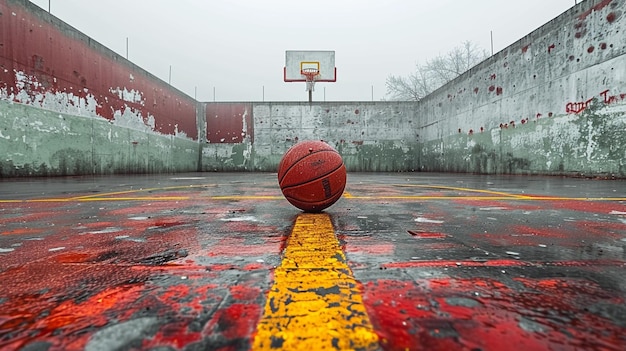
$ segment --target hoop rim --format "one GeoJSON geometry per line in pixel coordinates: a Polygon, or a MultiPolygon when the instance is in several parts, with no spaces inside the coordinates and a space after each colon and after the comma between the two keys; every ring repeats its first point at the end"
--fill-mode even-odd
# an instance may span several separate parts
{"type": "Polygon", "coordinates": [[[305,76],[307,82],[308,81],[315,81],[317,76],[320,75],[319,69],[308,67],[310,68],[305,68],[301,69],[301,75],[305,76]]]}
{"type": "MultiPolygon", "coordinates": [[[[289,79],[288,77],[287,68],[286,65],[283,69],[283,78],[284,82],[306,82],[306,81],[305,77],[301,77],[303,76],[301,70],[300,71],[300,77],[302,78],[296,79],[289,79]]],[[[337,80],[337,69],[335,66],[333,70],[333,75],[331,79],[315,79],[316,82],[336,82],[337,80]]],[[[321,76],[321,74],[317,76],[321,76]]]]}

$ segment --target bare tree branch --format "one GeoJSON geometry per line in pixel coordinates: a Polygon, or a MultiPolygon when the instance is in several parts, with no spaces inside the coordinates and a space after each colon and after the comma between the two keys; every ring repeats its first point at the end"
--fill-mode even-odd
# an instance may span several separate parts
{"type": "Polygon", "coordinates": [[[438,88],[462,74],[472,67],[488,57],[487,51],[478,47],[467,40],[460,46],[456,47],[446,55],[441,55],[432,59],[427,61],[424,65],[416,64],[416,68],[415,72],[411,73],[406,77],[394,76],[389,76],[386,81],[387,91],[390,100],[418,101],[438,88]]]}

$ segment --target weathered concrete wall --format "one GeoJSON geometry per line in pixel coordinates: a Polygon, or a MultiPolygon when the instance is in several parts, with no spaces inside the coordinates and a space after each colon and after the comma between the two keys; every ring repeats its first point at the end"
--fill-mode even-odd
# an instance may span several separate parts
{"type": "MultiPolygon", "coordinates": [[[[308,140],[324,140],[340,152],[349,171],[411,171],[417,169],[418,146],[414,131],[415,104],[409,102],[393,103],[375,102],[299,103],[251,103],[248,108],[232,115],[231,124],[243,126],[250,121],[248,116],[252,115],[253,135],[240,128],[237,132],[246,136],[242,142],[232,143],[222,139],[216,143],[208,143],[203,147],[202,170],[230,170],[276,171],[280,159],[288,149],[299,141],[308,140]]],[[[216,110],[210,102],[206,110],[216,110]]]]}
{"type": "Polygon", "coordinates": [[[415,157],[417,144],[414,132],[414,104],[408,103],[323,103],[311,105],[307,103],[275,104],[254,104],[253,115],[256,142],[254,146],[255,164],[256,169],[275,169],[286,150],[300,140],[324,140],[340,152],[349,171],[407,171],[416,169],[417,165],[415,157]]]}
{"type": "MultiPolygon", "coordinates": [[[[557,174],[626,177],[626,27],[625,0],[587,0],[472,69],[416,104],[406,103],[325,103],[301,104],[269,103],[252,105],[254,142],[242,141],[233,145],[205,145],[203,155],[211,155],[210,162],[203,162],[203,169],[274,170],[284,152],[298,140],[323,139],[341,151],[349,171],[408,171],[412,170],[523,174],[557,174]]],[[[234,116],[240,129],[242,118],[234,116]]]]}
{"type": "Polygon", "coordinates": [[[197,169],[199,159],[197,109],[196,101],[135,65],[26,0],[0,0],[0,94],[2,121],[0,144],[0,176],[16,176],[66,174],[99,174],[115,172],[158,172],[187,171],[191,162],[193,171],[197,169]],[[178,148],[190,151],[189,143],[194,144],[193,153],[181,152],[178,148]],[[168,159],[169,155],[178,155],[176,159],[168,159]],[[65,166],[69,161],[73,166],[65,166]]]}
{"type": "Polygon", "coordinates": [[[587,0],[492,57],[424,99],[417,107],[417,132],[422,143],[421,164],[424,170],[489,173],[612,175],[626,177],[626,17],[624,0],[587,0]]]}
{"type": "Polygon", "coordinates": [[[0,100],[0,149],[3,153],[0,157],[0,174],[6,177],[29,176],[52,176],[125,173],[154,173],[196,171],[198,159],[198,142],[169,135],[158,135],[149,130],[141,130],[121,127],[102,119],[83,117],[56,112],[17,103],[0,100]]]}
{"type": "Polygon", "coordinates": [[[248,103],[198,103],[25,0],[0,0],[0,98],[0,168],[0,176],[127,173],[134,172],[225,171],[275,171],[284,152],[298,141],[310,139],[327,141],[341,153],[349,171],[446,171],[482,173],[608,175],[626,177],[626,0],[587,0],[467,72],[418,103],[402,102],[248,103]]]}

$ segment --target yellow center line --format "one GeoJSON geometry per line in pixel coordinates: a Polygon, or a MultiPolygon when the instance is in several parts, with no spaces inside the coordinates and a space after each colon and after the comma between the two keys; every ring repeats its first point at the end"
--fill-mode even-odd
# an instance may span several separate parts
{"type": "MultiPolygon", "coordinates": [[[[626,201],[626,197],[578,197],[544,196],[525,195],[487,190],[437,185],[398,184],[392,186],[408,188],[427,188],[445,190],[450,190],[467,193],[477,193],[477,195],[385,195],[354,195],[350,192],[344,191],[343,198],[350,200],[397,200],[414,201],[419,200],[423,201],[430,200],[461,200],[478,201],[501,200],[560,201],[626,201]]],[[[0,203],[60,202],[109,201],[182,201],[189,200],[193,196],[118,196],[150,192],[156,192],[172,190],[181,190],[193,188],[204,188],[217,187],[217,184],[201,184],[197,185],[191,185],[150,188],[101,193],[70,197],[23,199],[0,199],[0,203]]],[[[242,200],[283,200],[284,196],[276,195],[220,195],[208,196],[200,194],[192,198],[218,201],[223,200],[237,201],[242,200]]]]}
{"type": "MultiPolygon", "coordinates": [[[[430,200],[456,200],[479,201],[586,201],[603,201],[607,202],[616,201],[626,201],[626,197],[557,197],[535,196],[521,196],[517,197],[505,196],[432,196],[410,195],[384,196],[357,196],[344,194],[344,198],[348,200],[399,200],[412,201],[419,200],[423,201],[430,200]]],[[[99,201],[103,202],[110,201],[183,201],[192,199],[191,196],[137,196],[133,197],[90,197],[68,198],[50,198],[28,199],[0,199],[0,203],[26,203],[49,202],[95,202],[99,201]]],[[[259,200],[284,200],[282,196],[265,195],[251,196],[238,195],[232,196],[224,195],[226,196],[210,196],[204,197],[200,196],[192,198],[220,201],[259,200]]]]}
{"type": "Polygon", "coordinates": [[[299,214],[286,246],[282,263],[274,272],[274,283],[269,293],[264,310],[264,315],[258,325],[252,350],[378,350],[378,336],[374,331],[364,306],[358,285],[345,261],[345,256],[335,235],[329,214],[299,214]]]}
{"type": "Polygon", "coordinates": [[[90,198],[82,198],[78,199],[74,198],[46,198],[36,199],[14,200],[0,200],[0,203],[40,203],[63,202],[92,202],[121,201],[183,201],[188,200],[191,198],[186,196],[166,197],[168,196],[159,197],[153,196],[155,197],[108,197],[98,198],[94,197],[90,198]]]}
{"type": "Polygon", "coordinates": [[[172,190],[176,190],[183,189],[208,187],[212,185],[196,185],[174,186],[166,187],[138,189],[121,191],[104,193],[100,193],[81,196],[69,198],[68,200],[80,200],[94,198],[100,198],[107,197],[115,195],[128,194],[143,192],[151,192],[172,190]]]}
{"type": "Polygon", "coordinates": [[[283,198],[285,197],[276,195],[277,196],[269,195],[227,195],[223,196],[212,196],[208,197],[209,199],[214,200],[274,200],[285,199],[283,198]]]}
{"type": "Polygon", "coordinates": [[[428,188],[432,189],[453,190],[463,192],[470,192],[487,194],[503,196],[507,197],[520,198],[527,198],[530,196],[503,192],[493,191],[489,190],[468,188],[437,185],[425,185],[403,184],[394,184],[394,186],[401,187],[407,187],[428,188]]]}
{"type": "Polygon", "coordinates": [[[513,196],[433,196],[407,195],[405,196],[400,195],[396,196],[353,196],[349,199],[360,200],[447,200],[466,200],[477,201],[486,200],[529,201],[590,201],[626,201],[626,198],[614,197],[560,197],[528,196],[511,197],[513,196]]]}
{"type": "Polygon", "coordinates": [[[141,197],[137,197],[113,197],[93,198],[71,199],[67,201],[89,202],[104,201],[184,201],[192,198],[188,196],[151,196],[141,197]]]}

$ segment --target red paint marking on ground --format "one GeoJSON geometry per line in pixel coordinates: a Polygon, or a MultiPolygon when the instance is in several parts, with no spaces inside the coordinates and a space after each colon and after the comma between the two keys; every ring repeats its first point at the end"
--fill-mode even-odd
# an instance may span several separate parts
{"type": "Polygon", "coordinates": [[[279,254],[281,246],[281,238],[275,238],[272,240],[266,240],[263,242],[254,241],[247,244],[245,238],[239,237],[228,237],[220,239],[221,240],[207,249],[205,253],[209,256],[262,256],[271,253],[279,254]]]}
{"type": "Polygon", "coordinates": [[[596,306],[623,306],[624,298],[615,292],[607,291],[593,282],[580,279],[555,278],[541,279],[522,278],[523,287],[506,285],[496,279],[484,278],[457,279],[443,278],[439,279],[420,279],[413,281],[376,280],[363,284],[363,299],[369,316],[381,340],[381,348],[387,351],[406,350],[431,350],[472,349],[495,350],[514,348],[528,350],[568,349],[595,349],[620,350],[626,339],[617,319],[595,311],[596,306]]]}
{"type": "Polygon", "coordinates": [[[53,261],[54,260],[59,263],[82,263],[91,261],[96,258],[88,253],[66,252],[67,253],[62,253],[53,257],[53,261]]]}
{"type": "Polygon", "coordinates": [[[257,304],[241,303],[235,303],[225,308],[218,310],[215,314],[214,318],[207,325],[204,331],[204,335],[210,335],[219,332],[228,339],[237,339],[246,338],[254,332],[261,316],[262,306],[257,304]]]}
{"type": "Polygon", "coordinates": [[[448,235],[443,233],[433,232],[424,232],[417,230],[408,230],[408,233],[414,237],[418,239],[444,239],[448,237],[448,235]]]}
{"type": "Polygon", "coordinates": [[[464,260],[430,260],[426,261],[422,260],[417,261],[397,262],[382,264],[381,266],[385,268],[410,268],[433,267],[457,267],[461,266],[466,267],[512,267],[531,266],[532,263],[516,260],[499,259],[499,260],[478,261],[464,260]]]}
{"type": "Polygon", "coordinates": [[[523,267],[528,267],[532,266],[539,267],[543,266],[564,267],[598,267],[609,266],[622,267],[626,266],[626,261],[614,260],[579,260],[557,261],[529,261],[502,259],[493,259],[484,261],[462,260],[421,260],[401,262],[395,262],[382,264],[381,267],[390,269],[397,268],[412,268],[435,267],[523,267]]]}
{"type": "Polygon", "coordinates": [[[239,285],[235,285],[228,287],[232,297],[237,300],[244,301],[252,301],[259,297],[262,293],[260,289],[256,287],[252,287],[239,285]]]}
{"type": "Polygon", "coordinates": [[[585,201],[579,200],[557,201],[552,201],[548,200],[546,207],[550,206],[549,207],[561,210],[570,210],[584,212],[604,214],[609,214],[613,211],[626,212],[626,204],[614,201],[585,201]]]}
{"type": "MultiPolygon", "coordinates": [[[[210,335],[215,336],[221,335],[224,345],[236,345],[250,336],[261,316],[261,300],[264,292],[252,282],[228,287],[185,280],[182,284],[167,286],[139,283],[118,285],[117,281],[130,281],[125,278],[108,280],[94,276],[94,272],[122,274],[132,277],[142,268],[137,265],[128,270],[113,266],[96,265],[90,269],[74,266],[68,267],[81,273],[70,277],[58,269],[53,269],[60,283],[53,285],[44,279],[31,281],[18,288],[12,288],[3,303],[0,313],[0,349],[18,349],[35,341],[51,343],[51,350],[83,350],[92,335],[97,330],[141,316],[154,316],[159,323],[159,328],[153,336],[144,338],[142,348],[164,347],[183,348],[191,343],[199,341],[210,335]],[[207,315],[210,320],[205,324],[192,324],[204,320],[198,316],[209,311],[216,311],[215,315],[207,315]],[[233,301],[224,304],[224,297],[230,295],[233,301]],[[5,333],[12,333],[9,340],[2,338],[5,333]],[[94,280],[93,285],[84,285],[89,280],[94,280]]],[[[153,271],[152,267],[146,267],[145,271],[153,271]]]]}
{"type": "Polygon", "coordinates": [[[139,298],[142,289],[135,287],[111,287],[83,301],[79,302],[72,300],[57,301],[58,296],[49,292],[42,296],[30,295],[25,301],[19,296],[13,297],[3,304],[3,311],[0,320],[19,321],[18,325],[3,323],[1,330],[5,332],[12,332],[13,337],[6,342],[0,341],[0,347],[15,348],[23,347],[34,340],[50,342],[58,347],[52,349],[65,349],[62,344],[71,344],[75,347],[66,349],[82,349],[86,343],[89,335],[78,332],[107,325],[110,317],[106,314],[113,308],[117,309],[116,317],[121,319],[129,317],[126,306],[139,298]],[[58,338],[61,333],[66,335],[62,338],[58,338]],[[28,310],[28,314],[24,314],[24,310],[28,310]]]}
{"type": "Polygon", "coordinates": [[[2,231],[0,234],[5,235],[38,235],[44,232],[45,231],[39,228],[17,228],[10,230],[2,231]]]}
{"type": "MultiPolygon", "coordinates": [[[[514,225],[501,232],[493,233],[482,233],[470,234],[473,239],[486,241],[492,245],[501,246],[535,246],[548,243],[570,246],[579,246],[581,242],[572,236],[576,235],[566,228],[535,227],[518,225],[514,225]]],[[[578,233],[578,239],[585,236],[585,233],[578,233]]]]}
{"type": "Polygon", "coordinates": [[[576,221],[575,223],[576,227],[586,232],[586,236],[588,239],[590,235],[596,239],[601,238],[606,239],[619,240],[623,238],[626,233],[626,223],[597,222],[595,221],[576,221]]]}
{"type": "Polygon", "coordinates": [[[242,268],[243,271],[253,271],[258,270],[271,268],[268,265],[260,263],[249,263],[251,264],[244,265],[242,268]]]}
{"type": "Polygon", "coordinates": [[[104,221],[96,221],[94,222],[77,223],[76,226],[79,227],[83,227],[83,229],[81,229],[81,233],[96,232],[102,231],[107,229],[114,228],[120,225],[120,222],[104,221]]]}
{"type": "Polygon", "coordinates": [[[551,227],[530,226],[518,225],[512,226],[506,232],[496,233],[484,233],[472,234],[472,238],[488,241],[491,245],[508,246],[536,246],[540,244],[546,244],[559,245],[565,247],[578,247],[584,245],[584,241],[593,238],[593,240],[618,240],[624,236],[620,232],[626,231],[626,225],[619,223],[579,221],[572,224],[578,228],[576,229],[565,226],[557,228],[551,227]]]}
{"type": "Polygon", "coordinates": [[[357,253],[379,255],[388,255],[393,254],[395,249],[395,245],[391,244],[379,244],[363,245],[353,243],[349,244],[345,244],[344,251],[348,253],[357,253]]]}
{"type": "Polygon", "coordinates": [[[431,243],[420,243],[418,248],[422,251],[440,251],[445,250],[445,251],[453,249],[457,249],[462,247],[462,245],[457,243],[443,242],[435,242],[431,243]]]}
{"type": "Polygon", "coordinates": [[[202,340],[202,336],[200,332],[190,330],[190,325],[193,321],[193,316],[170,321],[167,325],[162,326],[155,334],[153,338],[144,338],[141,349],[147,350],[160,348],[167,349],[169,347],[179,350],[192,343],[200,342],[202,340]]]}
{"type": "MultiPolygon", "coordinates": [[[[154,317],[159,324],[152,335],[145,336],[141,348],[166,348],[181,349],[193,343],[215,340],[226,349],[235,349],[250,337],[261,316],[263,292],[249,276],[234,287],[232,278],[222,279],[223,274],[232,275],[226,270],[247,271],[269,271],[268,265],[257,262],[245,264],[198,265],[190,257],[207,251],[200,247],[198,238],[204,234],[219,237],[230,235],[222,233],[204,233],[202,227],[195,225],[195,220],[205,204],[190,202],[130,202],[119,203],[123,208],[109,208],[109,203],[29,203],[27,209],[12,205],[3,214],[0,225],[12,234],[1,238],[8,244],[20,242],[13,252],[3,254],[0,263],[0,280],[11,283],[3,286],[0,313],[0,349],[19,349],[33,342],[50,342],[50,350],[83,350],[96,331],[143,316],[154,317]],[[33,241],[26,240],[35,233],[25,229],[24,218],[29,218],[28,227],[40,229],[41,240],[33,241]],[[90,207],[91,217],[76,213],[75,206],[90,207]],[[182,206],[196,208],[187,215],[179,211],[182,206]],[[22,216],[27,211],[36,211],[32,216],[22,216]]],[[[259,232],[276,233],[278,229],[256,224],[245,227],[225,223],[219,230],[230,231],[241,228],[253,231],[242,241],[230,241],[236,245],[240,244],[264,256],[273,251],[280,252],[287,235],[258,236],[259,232]]],[[[210,341],[208,348],[218,349],[210,341]]],[[[269,279],[271,271],[262,278],[269,279]]]]}

